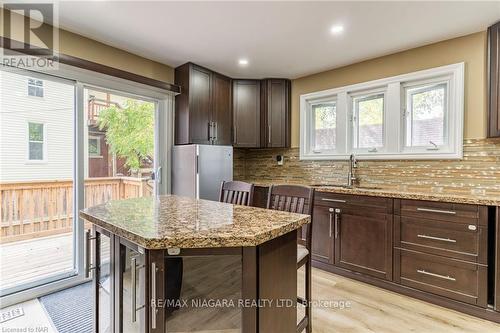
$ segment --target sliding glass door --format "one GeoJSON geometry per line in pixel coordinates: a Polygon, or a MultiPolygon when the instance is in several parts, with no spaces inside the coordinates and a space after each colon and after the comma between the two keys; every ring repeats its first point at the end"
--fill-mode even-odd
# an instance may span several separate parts
{"type": "Polygon", "coordinates": [[[75,102],[76,84],[72,81],[25,71],[12,71],[0,70],[1,95],[0,108],[0,217],[1,236],[0,241],[0,283],[2,296],[72,276],[77,275],[75,232],[77,232],[75,217],[75,170],[74,166],[75,148],[75,102]]]}
{"type": "MultiPolygon", "coordinates": [[[[89,276],[85,233],[91,226],[78,218],[78,211],[82,208],[104,203],[110,200],[145,197],[169,191],[168,163],[172,134],[173,95],[138,84],[114,80],[85,72],[77,72],[63,67],[57,74],[74,80],[63,79],[51,75],[11,69],[0,70],[0,228],[0,295],[4,304],[11,304],[51,292],[55,290],[87,281],[89,276]]],[[[105,263],[107,254],[102,252],[101,263],[105,263]]]]}

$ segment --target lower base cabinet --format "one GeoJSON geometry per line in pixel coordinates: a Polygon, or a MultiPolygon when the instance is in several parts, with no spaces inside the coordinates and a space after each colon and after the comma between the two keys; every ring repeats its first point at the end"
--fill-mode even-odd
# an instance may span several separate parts
{"type": "Polygon", "coordinates": [[[400,283],[405,286],[428,292],[463,302],[480,306],[486,308],[487,304],[487,267],[477,264],[454,259],[450,259],[439,256],[402,249],[395,249],[395,256],[396,267],[395,272],[395,282],[400,283]]]}
{"type": "Polygon", "coordinates": [[[145,254],[138,246],[118,237],[113,237],[108,231],[94,226],[92,236],[88,235],[88,241],[95,240],[92,248],[94,267],[93,265],[94,275],[93,282],[96,295],[94,307],[94,326],[94,332],[133,332],[142,333],[147,331],[147,308],[145,291],[146,275],[145,269],[146,259],[145,254]]]}
{"type": "Polygon", "coordinates": [[[361,273],[387,280],[392,280],[392,215],[388,215],[383,213],[371,212],[369,208],[364,210],[356,207],[349,208],[337,209],[335,216],[335,265],[361,273]]]}
{"type": "Polygon", "coordinates": [[[496,212],[495,234],[496,242],[495,254],[496,262],[496,269],[494,274],[495,286],[495,294],[494,307],[496,311],[500,312],[500,207],[496,207],[496,212]]]}
{"type": "Polygon", "coordinates": [[[500,208],[495,209],[477,205],[383,198],[323,192],[319,191],[316,195],[313,217],[313,233],[312,252],[313,266],[404,294],[500,323],[500,208]],[[488,222],[494,216],[496,220],[488,222]]]}
{"type": "Polygon", "coordinates": [[[392,253],[393,249],[392,238],[393,227],[392,214],[392,203],[390,199],[364,196],[357,196],[317,192],[314,211],[312,255],[314,261],[330,264],[356,272],[387,280],[392,280],[392,253]]]}

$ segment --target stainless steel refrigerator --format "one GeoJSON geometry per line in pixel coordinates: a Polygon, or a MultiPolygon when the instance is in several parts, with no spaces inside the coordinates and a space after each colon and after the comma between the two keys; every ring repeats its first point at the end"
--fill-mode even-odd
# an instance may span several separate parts
{"type": "Polygon", "coordinates": [[[173,147],[172,160],[172,193],[178,195],[186,196],[199,199],[204,199],[218,201],[220,186],[222,181],[231,181],[233,178],[233,150],[232,146],[203,145],[196,145],[181,145],[173,147]]]}

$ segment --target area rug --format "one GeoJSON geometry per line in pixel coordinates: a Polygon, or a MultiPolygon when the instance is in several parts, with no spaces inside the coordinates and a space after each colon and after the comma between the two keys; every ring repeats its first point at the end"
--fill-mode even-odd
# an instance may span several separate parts
{"type": "Polygon", "coordinates": [[[93,314],[92,309],[93,305],[92,286],[91,281],[83,284],[38,298],[46,310],[59,333],[92,333],[93,314]]]}

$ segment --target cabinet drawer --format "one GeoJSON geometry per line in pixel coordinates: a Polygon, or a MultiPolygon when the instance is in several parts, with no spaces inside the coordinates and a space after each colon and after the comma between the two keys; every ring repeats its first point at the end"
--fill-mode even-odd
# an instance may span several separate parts
{"type": "Polygon", "coordinates": [[[475,205],[450,203],[414,200],[400,200],[400,206],[396,208],[398,215],[404,216],[421,218],[455,222],[471,224],[477,225],[479,218],[479,206],[475,205]]]}
{"type": "Polygon", "coordinates": [[[396,257],[399,256],[400,280],[401,284],[407,286],[464,302],[482,306],[486,306],[486,301],[487,267],[485,266],[418,252],[401,249],[396,251],[396,257]]]}
{"type": "Polygon", "coordinates": [[[412,250],[416,250],[432,254],[436,254],[459,259],[476,262],[479,260],[486,264],[486,241],[486,237],[483,237],[483,233],[486,234],[486,230],[473,224],[470,225],[458,223],[454,223],[406,217],[401,217],[399,234],[400,238],[400,244],[398,245],[398,238],[396,235],[396,246],[400,246],[412,250]]]}
{"type": "Polygon", "coordinates": [[[345,194],[341,194],[317,191],[315,195],[315,205],[332,206],[342,208],[346,208],[353,207],[351,208],[362,207],[363,209],[367,209],[375,213],[392,214],[392,199],[388,198],[356,195],[345,194]]]}

